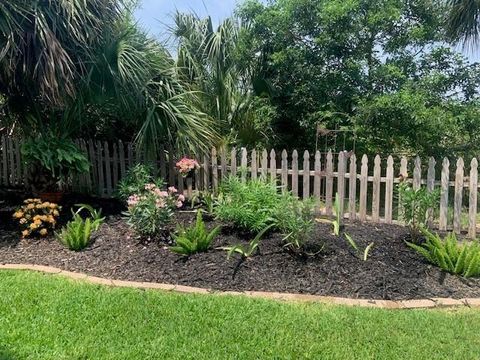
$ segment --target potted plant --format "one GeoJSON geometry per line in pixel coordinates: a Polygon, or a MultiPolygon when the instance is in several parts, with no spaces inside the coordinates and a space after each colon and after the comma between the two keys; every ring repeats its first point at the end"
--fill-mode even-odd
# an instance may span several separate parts
{"type": "Polygon", "coordinates": [[[200,168],[200,166],[196,160],[190,158],[184,157],[181,160],[176,163],[176,166],[179,173],[185,178],[193,177],[194,171],[200,168]]]}
{"type": "Polygon", "coordinates": [[[81,173],[88,172],[90,165],[86,156],[76,145],[72,140],[68,138],[55,136],[52,132],[28,139],[22,146],[22,154],[28,170],[27,175],[27,182],[34,194],[44,201],[59,202],[68,186],[71,182],[73,175],[81,173]]]}

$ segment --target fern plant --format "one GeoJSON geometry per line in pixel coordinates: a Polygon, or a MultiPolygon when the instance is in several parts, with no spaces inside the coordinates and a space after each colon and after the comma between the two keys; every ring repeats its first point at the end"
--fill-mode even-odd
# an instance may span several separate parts
{"type": "Polygon", "coordinates": [[[87,247],[90,242],[91,236],[93,232],[97,231],[106,218],[101,216],[102,211],[94,209],[93,207],[87,204],[76,204],[79,208],[75,213],[72,209],[73,220],[67,223],[65,227],[60,232],[56,234],[57,239],[64,245],[70,249],[70,250],[79,251],[87,247]],[[83,219],[80,213],[85,210],[89,211],[90,217],[83,219]]]}
{"type": "Polygon", "coordinates": [[[210,247],[213,241],[218,235],[222,227],[218,226],[209,232],[206,227],[202,217],[202,212],[197,210],[196,224],[188,228],[180,227],[177,235],[173,235],[176,245],[171,247],[170,250],[181,255],[187,256],[201,252],[206,252],[210,247]]]}
{"type": "Polygon", "coordinates": [[[428,261],[433,264],[438,266],[442,269],[453,274],[461,275],[466,278],[480,275],[480,245],[478,240],[468,243],[458,243],[455,233],[450,233],[442,240],[438,234],[434,234],[427,230],[422,228],[421,231],[426,239],[425,244],[419,245],[412,243],[407,243],[407,245],[419,253],[428,261]]]}
{"type": "Polygon", "coordinates": [[[60,242],[71,250],[79,251],[87,247],[90,241],[93,229],[92,220],[88,217],[85,221],[80,215],[76,215],[72,221],[68,222],[64,228],[62,228],[61,232],[57,234],[57,238],[60,242]]]}
{"type": "Polygon", "coordinates": [[[253,254],[259,247],[260,242],[262,237],[274,224],[268,226],[258,233],[253,240],[250,241],[247,246],[239,244],[232,246],[219,248],[227,251],[227,258],[230,258],[235,252],[241,255],[242,259],[250,258],[253,254]]]}
{"type": "Polygon", "coordinates": [[[92,227],[93,231],[97,231],[99,228],[101,224],[103,224],[105,217],[102,217],[102,209],[94,209],[91,205],[85,204],[76,204],[75,206],[79,207],[77,211],[75,213],[72,211],[73,216],[79,215],[82,211],[86,210],[89,214],[90,219],[91,217],[92,227]]]}

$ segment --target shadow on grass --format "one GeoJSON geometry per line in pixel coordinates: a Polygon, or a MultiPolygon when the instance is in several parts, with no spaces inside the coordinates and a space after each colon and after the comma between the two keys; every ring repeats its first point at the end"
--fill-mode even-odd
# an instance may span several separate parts
{"type": "Polygon", "coordinates": [[[14,355],[4,347],[2,346],[0,346],[0,360],[14,360],[16,359],[14,355]]]}

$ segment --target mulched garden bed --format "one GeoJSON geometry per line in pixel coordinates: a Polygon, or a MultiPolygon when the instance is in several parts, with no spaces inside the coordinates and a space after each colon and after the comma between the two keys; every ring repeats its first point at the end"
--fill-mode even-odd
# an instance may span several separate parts
{"type": "MultiPolygon", "coordinates": [[[[363,250],[371,241],[375,243],[366,262],[358,258],[344,239],[331,235],[331,227],[327,224],[317,224],[311,250],[324,248],[319,254],[309,257],[299,257],[283,249],[282,236],[275,234],[266,235],[260,246],[260,253],[241,263],[237,258],[227,259],[226,251],[213,249],[208,252],[185,258],[169,251],[165,243],[157,242],[141,242],[124,222],[120,214],[121,206],[115,203],[90,199],[69,199],[68,203],[73,204],[81,200],[103,207],[108,216],[106,222],[97,233],[93,242],[86,250],[77,253],[67,250],[51,237],[44,239],[22,239],[10,218],[11,208],[8,203],[0,204],[0,263],[25,263],[51,266],[108,278],[123,280],[157,282],[186,285],[223,290],[249,290],[315,294],[359,298],[388,299],[397,300],[442,297],[460,298],[471,297],[480,297],[480,279],[465,279],[445,273],[428,263],[405,245],[404,240],[408,235],[407,229],[399,226],[346,222],[344,231],[351,235],[363,250]]],[[[246,243],[251,237],[235,232],[230,226],[224,226],[221,234],[215,242],[214,248],[229,244],[246,243]]],[[[191,223],[196,215],[191,212],[178,212],[177,217],[178,222],[191,223]]],[[[214,221],[208,221],[209,228],[218,224],[214,221]]]]}

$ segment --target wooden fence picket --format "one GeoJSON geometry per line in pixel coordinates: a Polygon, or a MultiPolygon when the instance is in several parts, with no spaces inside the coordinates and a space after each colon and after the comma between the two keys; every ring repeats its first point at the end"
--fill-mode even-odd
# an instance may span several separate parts
{"type": "MultiPolygon", "coordinates": [[[[408,162],[407,158],[403,156],[401,159],[400,163],[400,167],[399,178],[401,178],[405,181],[408,177],[408,162]]],[[[404,219],[404,210],[402,198],[400,193],[398,193],[398,220],[401,221],[404,219]]]]}
{"type": "Polygon", "coordinates": [[[440,205],[439,224],[439,228],[442,232],[447,230],[448,208],[449,186],[449,162],[448,158],[444,158],[442,163],[441,184],[440,205]]]}
{"type": "Polygon", "coordinates": [[[367,200],[368,178],[368,157],[364,154],[361,161],[361,165],[360,188],[360,195],[359,212],[359,216],[360,220],[364,221],[366,220],[367,204],[367,200]]]}
{"type": "Polygon", "coordinates": [[[321,197],[321,155],[319,151],[317,150],[315,154],[314,173],[314,196],[317,202],[317,211],[319,210],[321,197]]]}
{"type": "Polygon", "coordinates": [[[468,234],[469,238],[475,239],[476,237],[477,206],[478,182],[478,162],[476,158],[473,158],[470,165],[469,190],[469,221],[468,234]]]}
{"type": "Polygon", "coordinates": [[[246,178],[248,166],[248,153],[246,148],[242,148],[241,151],[241,174],[241,178],[242,182],[246,183],[246,178]]]}
{"type": "Polygon", "coordinates": [[[340,152],[338,157],[337,180],[337,187],[338,201],[339,199],[338,205],[338,209],[339,215],[342,219],[344,215],[344,209],[345,187],[345,179],[346,167],[345,152],[340,152]]]}
{"type": "Polygon", "coordinates": [[[113,184],[112,182],[113,188],[116,188],[119,180],[119,164],[118,151],[117,144],[115,143],[113,143],[113,152],[112,157],[113,169],[113,184]]]}
{"type": "Polygon", "coordinates": [[[455,233],[460,234],[461,230],[461,222],[462,200],[463,196],[464,174],[464,162],[462,158],[457,159],[457,166],[455,176],[455,181],[454,204],[453,229],[455,233]]]}
{"type": "Polygon", "coordinates": [[[297,150],[294,150],[292,154],[292,191],[293,195],[298,197],[299,193],[298,181],[299,177],[298,162],[298,154],[297,150]]]}
{"type": "Polygon", "coordinates": [[[413,188],[414,190],[418,190],[420,188],[421,184],[421,160],[419,156],[418,155],[415,159],[414,163],[413,182],[413,188]]]}
{"type": "Polygon", "coordinates": [[[212,174],[212,188],[215,194],[218,190],[218,168],[217,151],[215,147],[211,149],[212,174]]]}
{"type": "Polygon", "coordinates": [[[333,156],[331,151],[330,150],[327,154],[326,161],[326,181],[325,204],[326,214],[328,215],[332,215],[332,205],[334,196],[333,191],[333,156]]]}
{"type": "Polygon", "coordinates": [[[231,162],[230,171],[232,176],[236,176],[237,174],[237,161],[236,148],[232,148],[231,153],[231,162]]]}
{"type": "Polygon", "coordinates": [[[15,154],[16,179],[16,185],[19,186],[22,184],[23,180],[23,166],[20,153],[21,143],[17,138],[14,144],[15,154]]]}
{"type": "Polygon", "coordinates": [[[288,155],[285,149],[284,149],[281,154],[281,185],[283,193],[288,191],[288,155]]]}
{"type": "Polygon", "coordinates": [[[2,156],[2,179],[1,184],[5,186],[9,186],[8,175],[8,164],[7,160],[8,158],[7,153],[8,155],[6,137],[2,136],[1,140],[2,156]]]}
{"type": "MultiPolygon", "coordinates": [[[[427,178],[427,190],[428,192],[432,192],[434,191],[435,183],[435,170],[436,162],[434,158],[430,157],[428,165],[427,178]]],[[[432,226],[434,209],[430,208],[427,212],[427,221],[430,226],[432,226]]]]}
{"type": "Polygon", "coordinates": [[[373,187],[372,198],[372,220],[375,222],[379,222],[380,218],[380,197],[381,175],[381,159],[378,154],[374,159],[373,187]]]}
{"type": "Polygon", "coordinates": [[[277,180],[276,167],[276,154],[274,150],[272,149],[270,152],[270,166],[269,170],[270,174],[270,181],[276,184],[277,180]]]}
{"type": "Polygon", "coordinates": [[[303,199],[308,199],[310,196],[310,155],[307,149],[304,153],[303,172],[303,199]]]}
{"type": "Polygon", "coordinates": [[[261,178],[265,181],[267,180],[268,168],[268,153],[266,149],[263,149],[262,153],[261,164],[261,178]]]}
{"type": "Polygon", "coordinates": [[[257,154],[255,149],[253,149],[251,153],[251,179],[255,180],[257,179],[258,171],[258,167],[257,154]]]}
{"type": "Polygon", "coordinates": [[[386,180],[385,193],[385,202],[384,206],[385,210],[385,222],[389,224],[392,223],[393,217],[393,202],[394,180],[394,160],[392,156],[389,156],[387,160],[386,180]]]}
{"type": "Polygon", "coordinates": [[[221,152],[221,178],[223,179],[227,178],[227,164],[226,155],[226,151],[225,147],[222,147],[221,152]]]}
{"type": "Polygon", "coordinates": [[[356,201],[357,179],[357,161],[354,153],[350,158],[350,162],[349,183],[349,217],[352,221],[356,219],[356,201]]]}

